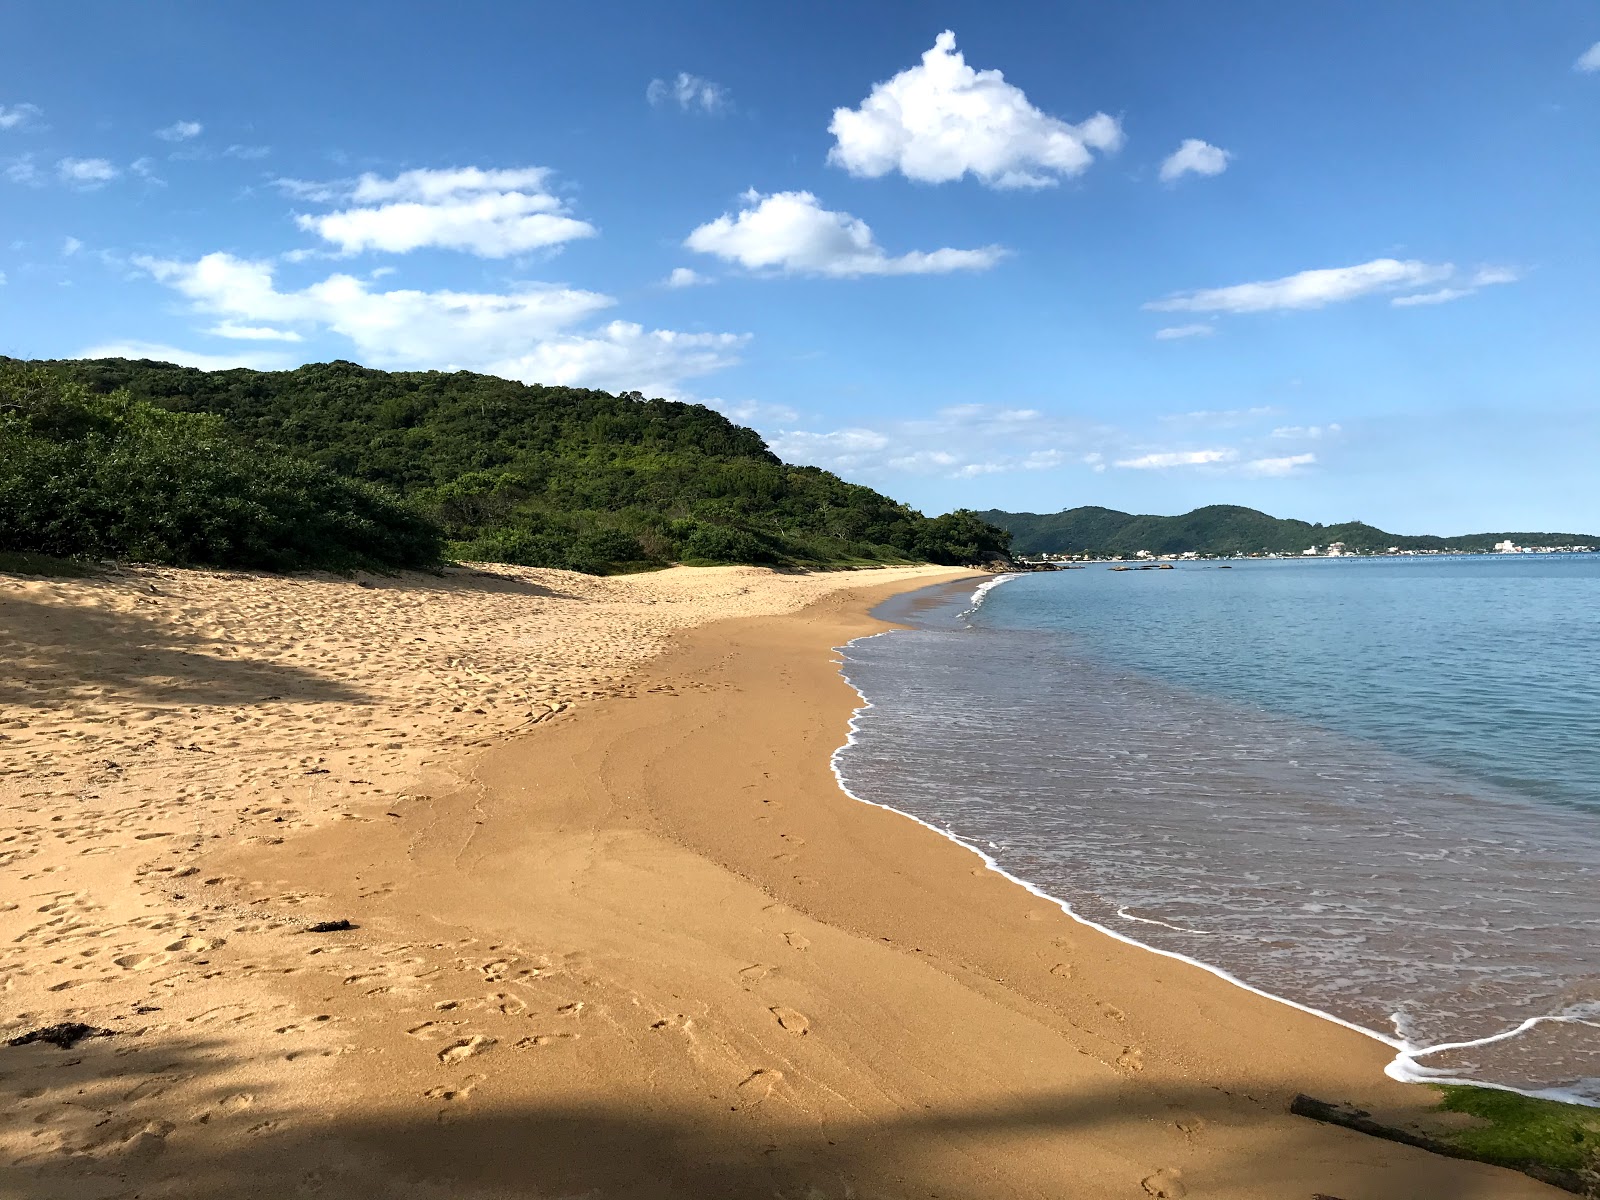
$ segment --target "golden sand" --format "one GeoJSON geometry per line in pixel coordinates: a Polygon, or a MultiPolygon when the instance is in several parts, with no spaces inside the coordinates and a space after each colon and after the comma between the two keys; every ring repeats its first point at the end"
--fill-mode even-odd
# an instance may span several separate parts
{"type": "Polygon", "coordinates": [[[827,650],[876,626],[864,613],[883,594],[955,576],[932,568],[801,576],[730,567],[605,580],[559,572],[499,568],[361,581],[129,569],[89,581],[0,578],[0,990],[4,1037],[67,1021],[113,1032],[72,1046],[0,1046],[0,1195],[23,1197],[795,1197],[1231,1197],[1414,1200],[1559,1195],[1511,1172],[1445,1160],[1287,1115],[1296,1090],[1420,1120],[1427,1093],[1382,1079],[1383,1048],[1370,1040],[1086,929],[923,827],[840,793],[827,765],[855,699],[827,650]]]}

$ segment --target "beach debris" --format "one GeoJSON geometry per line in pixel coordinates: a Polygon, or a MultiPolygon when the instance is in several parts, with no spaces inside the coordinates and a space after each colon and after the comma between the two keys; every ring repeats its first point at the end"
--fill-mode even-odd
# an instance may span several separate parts
{"type": "Polygon", "coordinates": [[[1590,1196],[1595,1194],[1593,1177],[1585,1178],[1585,1173],[1528,1161],[1514,1166],[1494,1161],[1469,1149],[1448,1143],[1421,1133],[1385,1124],[1373,1118],[1369,1112],[1348,1104],[1329,1103],[1298,1093],[1290,1103],[1289,1110],[1292,1114],[1417,1148],[1446,1157],[1488,1163],[1521,1172],[1540,1181],[1579,1195],[1590,1196]]]}
{"type": "Polygon", "coordinates": [[[8,1040],[9,1046],[21,1046],[36,1043],[48,1043],[64,1050],[71,1049],[79,1042],[88,1038],[115,1036],[115,1031],[76,1022],[65,1022],[29,1031],[8,1040]]]}
{"type": "Polygon", "coordinates": [[[320,933],[339,932],[353,930],[360,927],[347,919],[342,918],[334,920],[319,922],[308,926],[307,932],[320,933]]]}

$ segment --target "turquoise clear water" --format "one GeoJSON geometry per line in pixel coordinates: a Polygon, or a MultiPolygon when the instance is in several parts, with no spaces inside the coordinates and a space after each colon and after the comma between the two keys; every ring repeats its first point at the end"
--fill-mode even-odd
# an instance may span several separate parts
{"type": "Polygon", "coordinates": [[[980,850],[1000,868],[1113,934],[1202,964],[1253,988],[1363,1029],[1396,1049],[1390,1073],[1403,1078],[1471,1080],[1600,1104],[1600,555],[1192,563],[1167,571],[1078,570],[1006,578],[974,603],[970,584],[897,599],[881,613],[912,627],[852,643],[844,670],[868,702],[835,766],[851,793],[910,814],[980,850]]]}

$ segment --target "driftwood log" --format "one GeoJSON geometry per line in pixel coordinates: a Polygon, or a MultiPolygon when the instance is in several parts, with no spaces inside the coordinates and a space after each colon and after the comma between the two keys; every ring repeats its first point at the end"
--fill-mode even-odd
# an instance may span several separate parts
{"type": "Polygon", "coordinates": [[[1540,1181],[1584,1197],[1600,1197],[1600,1180],[1591,1174],[1529,1162],[1515,1164],[1495,1163],[1467,1149],[1418,1133],[1382,1123],[1372,1118],[1370,1113],[1350,1105],[1329,1103],[1299,1093],[1290,1104],[1291,1113],[1386,1140],[1411,1146],[1446,1157],[1487,1163],[1520,1171],[1540,1181]]]}

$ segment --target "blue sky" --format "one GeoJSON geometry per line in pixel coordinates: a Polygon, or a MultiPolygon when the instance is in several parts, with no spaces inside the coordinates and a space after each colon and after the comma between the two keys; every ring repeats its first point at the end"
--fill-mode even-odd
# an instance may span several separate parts
{"type": "Polygon", "coordinates": [[[123,352],[205,365],[290,366],[340,357],[394,369],[458,369],[700,400],[758,427],[788,460],[818,463],[934,512],[962,505],[1051,511],[1084,502],[1153,513],[1229,501],[1317,521],[1364,519],[1399,532],[1600,528],[1600,10],[1584,2],[980,4],[379,4],[23,3],[0,16],[9,55],[0,91],[0,352],[28,358],[123,352]]]}

